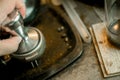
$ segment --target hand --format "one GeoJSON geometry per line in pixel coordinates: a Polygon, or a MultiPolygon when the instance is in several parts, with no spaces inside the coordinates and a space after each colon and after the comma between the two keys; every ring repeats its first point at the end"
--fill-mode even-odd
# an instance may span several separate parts
{"type": "Polygon", "coordinates": [[[18,36],[18,34],[16,32],[9,29],[9,28],[5,27],[1,27],[0,30],[2,33],[1,33],[1,36],[0,36],[2,40],[0,40],[0,56],[5,55],[15,52],[18,49],[19,44],[21,42],[21,37],[20,36],[18,36]],[[3,36],[4,38],[1,37],[3,36]],[[6,39],[5,36],[7,37],[6,39]],[[8,36],[6,36],[6,35],[8,35],[8,36]],[[5,34],[7,34],[5,35],[5,34]],[[9,37],[9,38],[8,38],[9,37]]]}
{"type": "MultiPolygon", "coordinates": [[[[11,35],[11,37],[7,39],[0,40],[0,56],[1,56],[15,52],[18,48],[19,44],[21,41],[21,37],[19,36],[13,31],[9,29],[4,27],[4,28],[0,26],[0,29],[5,29],[3,30],[11,35]]],[[[0,24],[4,23],[3,22],[12,11],[16,8],[19,10],[23,17],[25,17],[25,6],[22,0],[0,0],[0,24]]],[[[1,31],[0,34],[2,34],[1,31]]]]}
{"type": "Polygon", "coordinates": [[[4,21],[11,12],[16,8],[19,10],[23,17],[24,19],[25,15],[25,3],[24,5],[23,0],[0,0],[0,24],[4,21]]]}

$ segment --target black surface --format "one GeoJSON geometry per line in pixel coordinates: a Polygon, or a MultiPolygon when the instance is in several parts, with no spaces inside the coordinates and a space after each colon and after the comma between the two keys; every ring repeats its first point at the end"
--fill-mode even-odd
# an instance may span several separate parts
{"type": "Polygon", "coordinates": [[[75,1],[80,1],[85,3],[89,5],[95,6],[104,7],[104,0],[77,0],[75,1]]]}

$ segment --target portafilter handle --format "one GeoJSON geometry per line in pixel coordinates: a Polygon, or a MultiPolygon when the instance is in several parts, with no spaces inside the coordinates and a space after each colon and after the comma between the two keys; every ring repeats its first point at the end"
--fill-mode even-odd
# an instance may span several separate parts
{"type": "Polygon", "coordinates": [[[2,24],[3,26],[7,26],[9,29],[14,30],[17,34],[21,36],[23,40],[27,40],[28,38],[27,30],[26,32],[24,29],[24,27],[23,18],[20,13],[16,8],[12,13],[9,14],[7,18],[6,18],[2,24]]]}

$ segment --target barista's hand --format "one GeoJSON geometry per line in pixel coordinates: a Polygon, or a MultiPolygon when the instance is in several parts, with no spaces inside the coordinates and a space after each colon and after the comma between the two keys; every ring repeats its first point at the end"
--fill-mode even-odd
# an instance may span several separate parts
{"type": "Polygon", "coordinates": [[[4,21],[11,12],[16,8],[19,10],[23,17],[25,17],[25,6],[23,2],[23,0],[0,0],[0,24],[4,21]]]}
{"type": "Polygon", "coordinates": [[[21,42],[21,37],[17,35],[17,33],[9,29],[10,28],[2,27],[0,28],[0,30],[2,33],[0,33],[1,34],[0,37],[1,37],[1,40],[0,40],[0,56],[6,55],[15,52],[18,49],[19,44],[21,42]],[[8,35],[7,37],[9,38],[5,38],[6,35],[8,35]],[[4,35],[4,38],[3,38],[4,35]],[[5,34],[7,34],[5,35],[5,34]]]}
{"type": "MultiPolygon", "coordinates": [[[[3,22],[12,11],[16,8],[19,10],[23,17],[25,17],[25,6],[23,2],[23,0],[0,0],[0,25],[3,23],[3,22]]],[[[0,56],[8,54],[15,52],[18,48],[19,44],[21,40],[21,39],[15,32],[8,29],[4,28],[5,31],[10,33],[10,34],[13,36],[8,39],[0,40],[0,56]]],[[[2,30],[2,26],[0,26],[0,30],[1,28],[2,30]]],[[[0,34],[2,34],[1,31],[0,34]]]]}

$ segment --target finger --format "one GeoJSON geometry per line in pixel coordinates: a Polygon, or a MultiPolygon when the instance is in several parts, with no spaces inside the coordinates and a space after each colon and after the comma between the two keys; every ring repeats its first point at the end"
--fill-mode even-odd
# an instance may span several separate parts
{"type": "Polygon", "coordinates": [[[10,1],[12,0],[0,0],[0,24],[6,19],[8,14],[12,12],[15,6],[15,0],[10,1]]]}
{"type": "Polygon", "coordinates": [[[0,25],[3,21],[4,23],[5,18],[6,19],[8,14],[9,14],[16,8],[19,10],[23,17],[24,19],[25,15],[25,10],[26,12],[25,8],[25,5],[23,1],[21,0],[0,0],[0,25]],[[7,3],[7,4],[6,5],[6,3],[7,3]]]}
{"type": "Polygon", "coordinates": [[[18,35],[15,31],[8,28],[8,27],[2,26],[4,27],[1,27],[4,31],[9,33],[13,36],[18,36],[18,35]]]}
{"type": "Polygon", "coordinates": [[[24,0],[16,0],[16,7],[20,12],[23,17],[24,19],[25,17],[25,15],[26,13],[25,14],[26,10],[25,5],[23,1],[24,0]]]}
{"type": "Polygon", "coordinates": [[[18,48],[20,41],[21,43],[21,38],[19,37],[12,37],[12,38],[4,40],[1,40],[0,43],[0,57],[2,55],[9,54],[15,52],[18,48]]]}
{"type": "Polygon", "coordinates": [[[10,32],[10,29],[8,27],[2,26],[0,28],[6,32],[10,32]]]}

